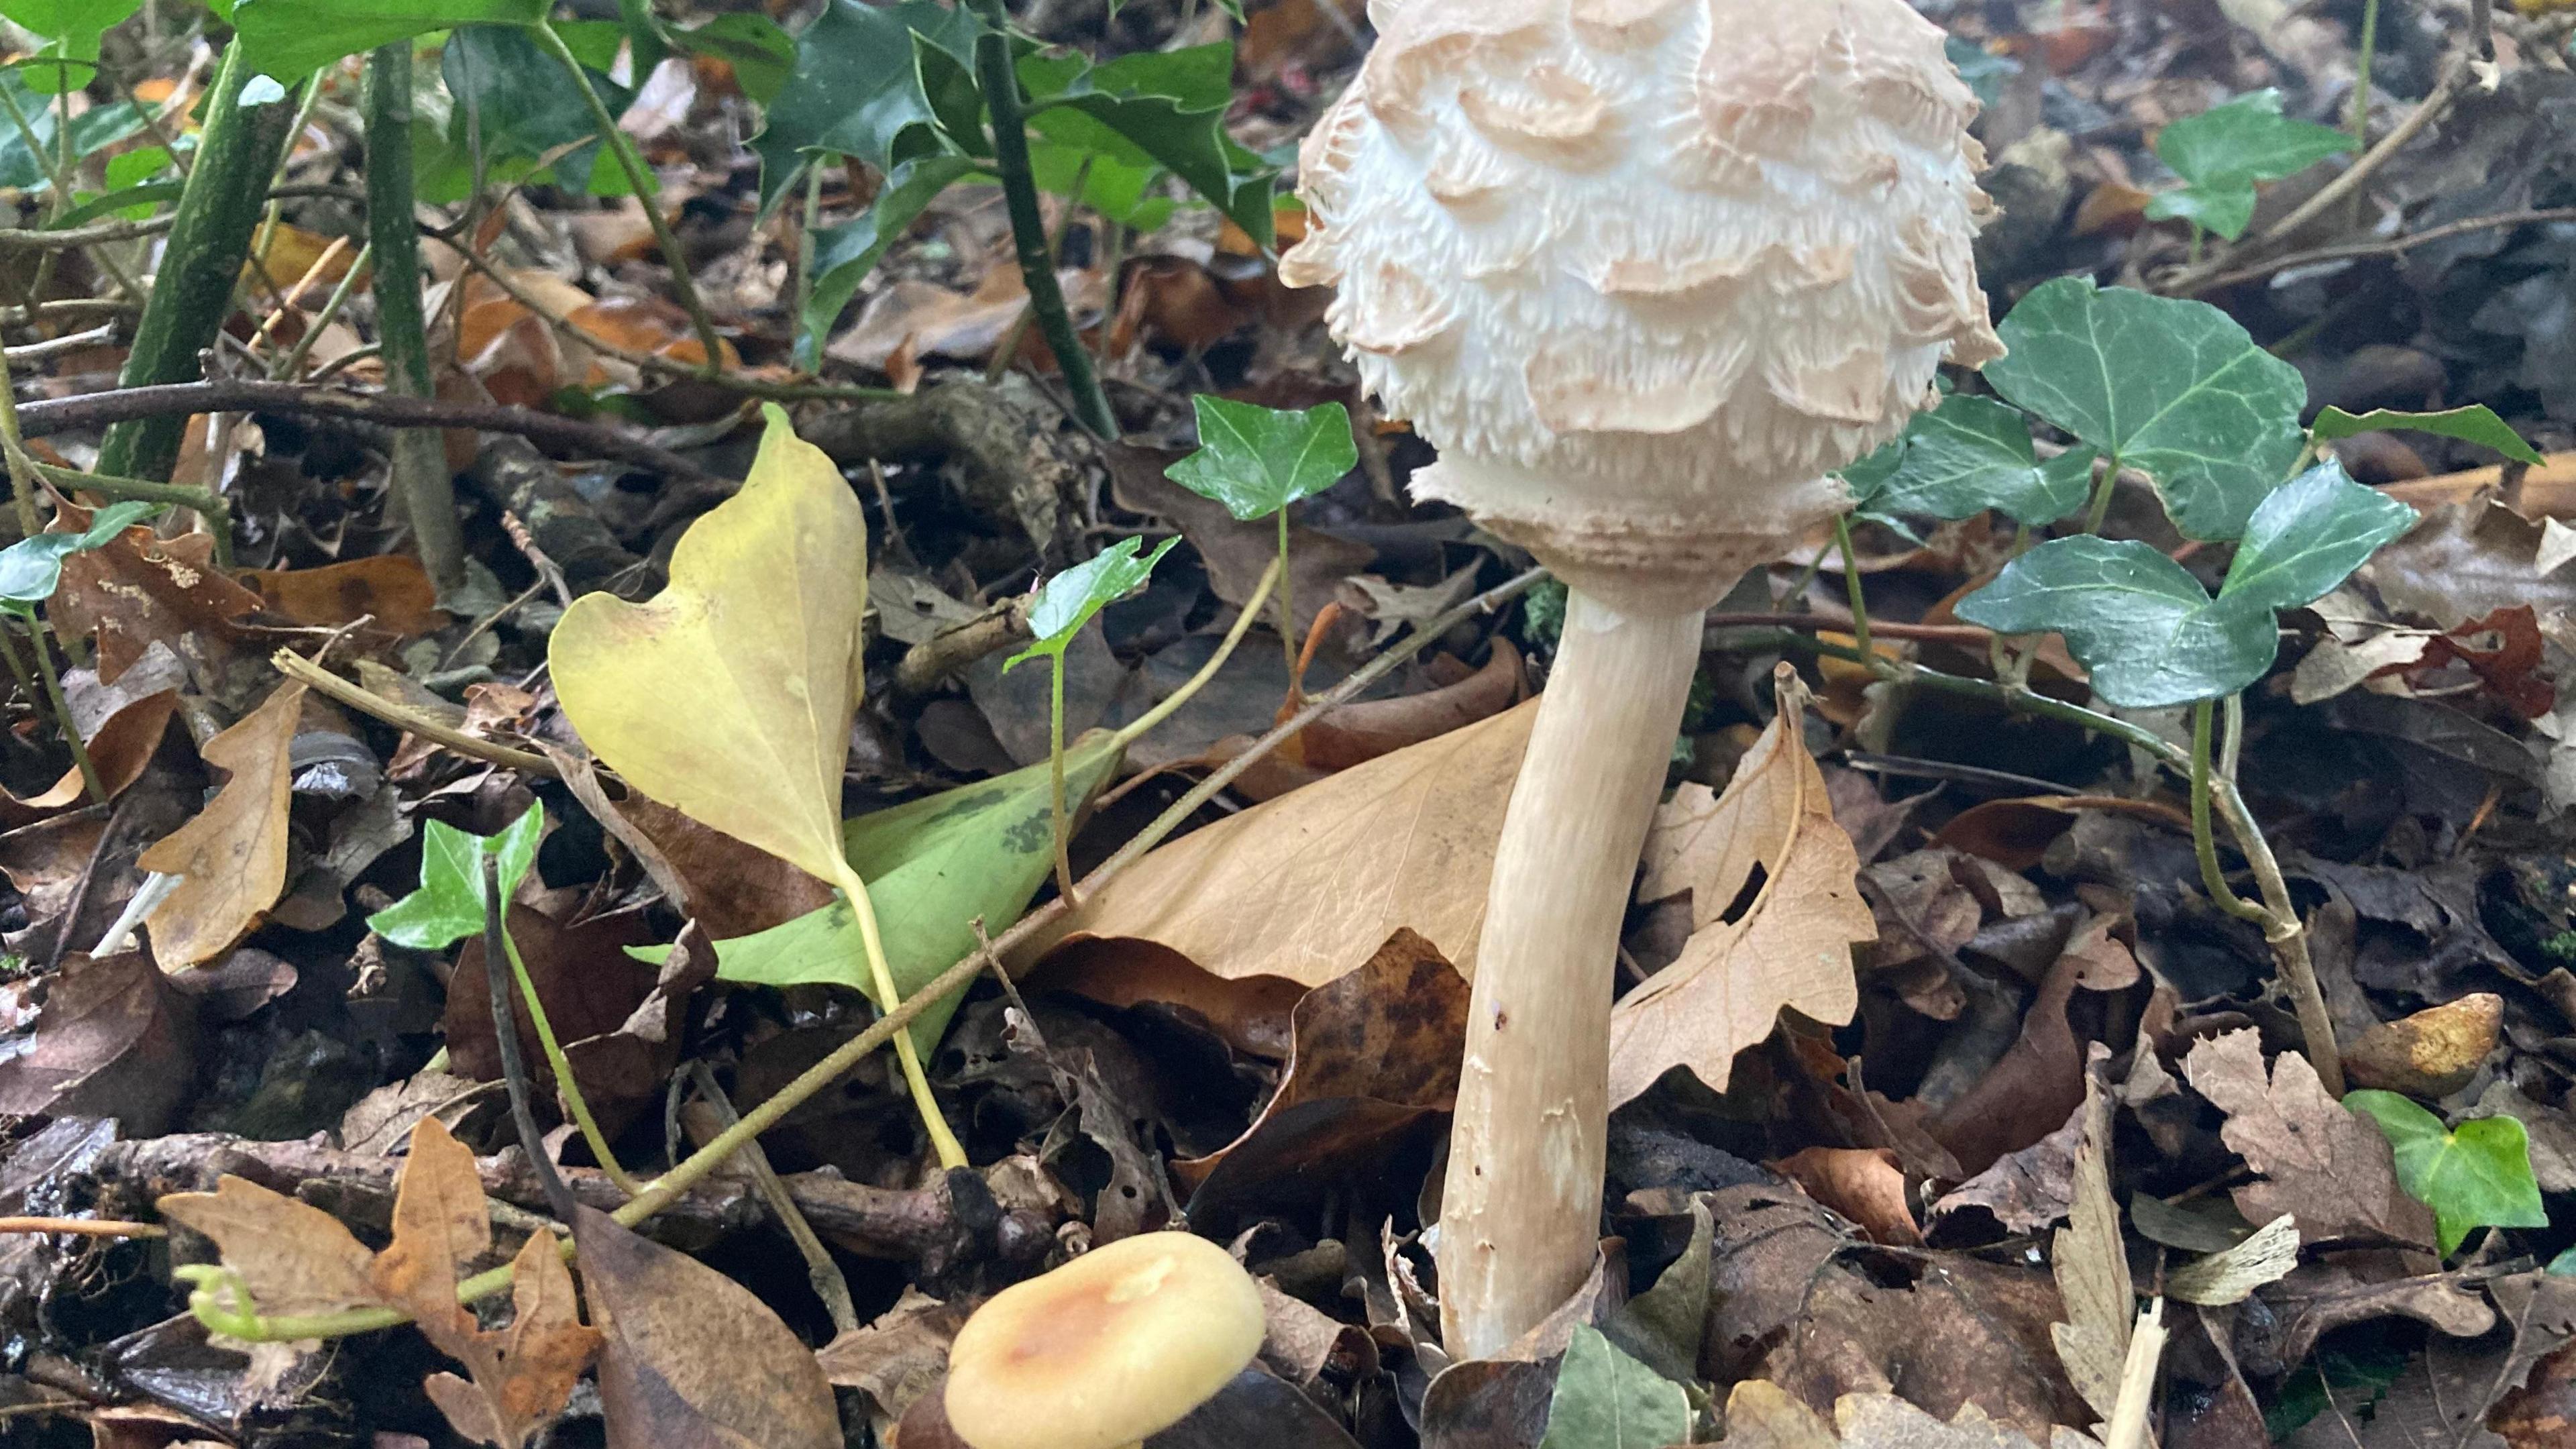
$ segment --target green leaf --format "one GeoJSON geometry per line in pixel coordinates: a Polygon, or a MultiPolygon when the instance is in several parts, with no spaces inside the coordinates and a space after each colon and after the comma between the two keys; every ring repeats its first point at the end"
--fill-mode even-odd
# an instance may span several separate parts
{"type": "Polygon", "coordinates": [[[771,19],[753,12],[721,15],[696,28],[669,30],[668,39],[683,51],[723,61],[730,65],[745,95],[765,107],[774,102],[792,77],[797,53],[797,41],[771,19]]]}
{"type": "Polygon", "coordinates": [[[2541,465],[2546,458],[2484,404],[2433,413],[2407,412],[2380,409],[2359,416],[2330,405],[2321,412],[2310,432],[2317,441],[2333,441],[2375,431],[2411,431],[2422,432],[2478,444],[2526,464],[2541,465]]]}
{"type": "Polygon", "coordinates": [[[860,0],[833,0],[797,38],[793,69],[767,110],[765,127],[752,146],[762,159],[762,212],[774,207],[814,151],[854,156],[890,176],[903,162],[940,151],[932,114],[918,80],[912,38],[917,33],[956,58],[968,55],[980,24],[969,7],[916,0],[877,7],[860,0]]]}
{"type": "Polygon", "coordinates": [[[2447,1257],[2475,1226],[2542,1227],[2549,1225],[2529,1159],[2527,1135],[2523,1124],[2508,1115],[2474,1119],[2447,1131],[2438,1117],[2404,1096],[2381,1090],[2367,1089],[2348,1092],[2343,1103],[2373,1120],[2391,1143],[2400,1185],[2435,1211],[2440,1251],[2447,1257]]]}
{"type": "Polygon", "coordinates": [[[1301,410],[1279,410],[1226,400],[1202,393],[1193,396],[1201,448],[1167,468],[1167,476],[1193,492],[1223,504],[1238,521],[1266,518],[1293,503],[1326,490],[1357,465],[1357,450],[1346,408],[1338,402],[1301,410]]]}
{"type": "Polygon", "coordinates": [[[813,290],[796,339],[796,357],[801,366],[817,367],[823,345],[861,283],[891,245],[948,185],[976,170],[973,159],[952,154],[932,154],[901,163],[889,174],[872,207],[854,221],[814,234],[813,290]]]}
{"type": "Polygon", "coordinates": [[[2384,543],[2412,524],[2413,510],[2351,480],[2331,462],[2279,489],[2258,508],[2218,598],[2213,599],[2183,567],[2144,543],[2077,536],[2045,543],[2009,563],[1994,581],[1959,603],[1959,618],[2008,634],[2060,632],[2102,699],[2125,708],[2158,708],[2227,696],[2262,678],[2278,654],[2277,610],[2310,602],[2335,587],[2384,543]]]}
{"type": "MultiPolygon", "coordinates": [[[[449,148],[470,156],[472,140],[478,133],[490,180],[504,184],[558,180],[568,187],[602,197],[631,193],[624,169],[605,156],[589,107],[557,59],[525,29],[486,26],[463,29],[447,39],[440,70],[454,102],[449,119],[449,148]]],[[[587,65],[611,112],[623,112],[633,93],[587,65]]],[[[616,43],[622,32],[609,24],[609,40],[616,43]]]]}
{"type": "MultiPolygon", "coordinates": [[[[1031,102],[1028,128],[1047,139],[1129,161],[1150,160],[1169,170],[1264,247],[1273,242],[1272,169],[1229,137],[1223,124],[1229,101],[1207,97],[1183,64],[1209,65],[1185,51],[1127,60],[1160,62],[1160,70],[1112,63],[1098,67],[1059,96],[1031,102]],[[1152,93],[1138,78],[1192,92],[1186,95],[1152,93]]],[[[1232,47],[1223,43],[1194,49],[1223,57],[1230,72],[1232,47]]]]}
{"type": "Polygon", "coordinates": [[[1104,607],[1142,585],[1179,538],[1167,538],[1148,556],[1137,558],[1142,539],[1132,537],[1119,541],[1088,561],[1054,576],[1040,591],[1028,614],[1034,642],[1005,663],[1005,672],[1033,656],[1060,657],[1081,628],[1104,607]]]}
{"type": "MultiPolygon", "coordinates": [[[[56,106],[30,86],[28,71],[12,67],[0,73],[0,153],[0,187],[35,192],[50,189],[50,174],[45,162],[55,151],[58,116],[56,106]],[[30,135],[45,149],[42,157],[29,145],[30,135]]],[[[74,156],[84,158],[145,129],[145,114],[132,103],[121,101],[91,109],[72,119],[69,139],[74,156]]]]}
{"type": "Polygon", "coordinates": [[[141,8],[141,0],[0,0],[0,15],[38,36],[51,38],[74,34],[95,36],[131,17],[141,8]]]}
{"type": "Polygon", "coordinates": [[[1687,1441],[1691,1423],[1690,1403],[1681,1386],[1660,1376],[1613,1345],[1602,1333],[1588,1326],[1577,1326],[1561,1362],[1541,1449],[1661,1449],[1687,1441]]]}
{"type": "Polygon", "coordinates": [[[546,19],[551,0],[238,0],[232,17],[241,43],[258,69],[283,81],[295,81],[349,56],[365,53],[383,44],[444,29],[481,24],[532,25],[546,19]]]}
{"type": "Polygon", "coordinates": [[[50,599],[59,585],[62,561],[70,556],[99,548],[136,523],[159,512],[162,505],[132,501],[110,504],[95,514],[89,527],[80,533],[52,532],[35,534],[0,550],[0,602],[24,611],[50,599]]]}
{"type": "Polygon", "coordinates": [[[1918,416],[1910,426],[1899,465],[1871,497],[1873,511],[1957,521],[1991,508],[2033,527],[2055,522],[2082,507],[2091,489],[2092,452],[2076,449],[2043,466],[2038,460],[2023,413],[1988,399],[1955,394],[1934,411],[1918,416]]]}
{"type": "Polygon", "coordinates": [[[497,858],[502,899],[509,900],[532,865],[543,834],[543,808],[534,803],[517,821],[491,837],[474,835],[434,819],[427,822],[423,839],[421,888],[368,919],[369,928],[386,939],[410,949],[438,951],[486,929],[482,860],[488,854],[497,858]]]}
{"type": "Polygon", "coordinates": [[[2154,219],[2187,219],[2232,241],[2243,234],[2256,208],[2256,183],[2287,178],[2328,157],[2353,149],[2353,138],[2337,129],[2283,117],[2281,92],[2267,88],[2166,126],[2156,139],[2156,153],[2186,184],[2179,190],[2162,194],[2151,200],[2147,214],[2154,219]]]}
{"type": "Polygon", "coordinates": [[[1999,330],[2012,355],[1988,366],[1984,377],[2005,399],[2081,439],[2120,466],[2138,468],[2153,478],[2178,529],[2191,539],[2220,540],[2238,537],[2255,507],[2287,474],[2306,446],[2299,422],[2307,392],[2296,368],[2258,347],[2242,327],[2216,308],[2195,301],[2159,298],[2128,288],[2098,289],[2089,278],[2065,278],[2039,286],[2016,307],[1999,330]]]}
{"type": "MultiPolygon", "coordinates": [[[[893,980],[907,998],[975,948],[974,922],[996,935],[1018,921],[1052,870],[1052,784],[1048,765],[1044,763],[848,821],[843,829],[852,866],[867,880],[893,980]]],[[[719,980],[766,986],[822,984],[851,988],[875,999],[857,937],[856,920],[845,901],[763,932],[716,942],[719,980]]],[[[1069,746],[1065,760],[1067,797],[1079,811],[1112,773],[1120,754],[1110,733],[1095,731],[1069,746]]],[[[917,1017],[912,1029],[922,1050],[934,1047],[956,1005],[954,996],[917,1017]]],[[[670,948],[637,948],[629,954],[658,964],[670,948]]]]}

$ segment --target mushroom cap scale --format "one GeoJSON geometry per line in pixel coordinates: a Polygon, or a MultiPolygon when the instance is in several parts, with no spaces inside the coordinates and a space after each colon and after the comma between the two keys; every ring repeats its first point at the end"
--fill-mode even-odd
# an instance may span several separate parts
{"type": "Polygon", "coordinates": [[[1176,1422],[1218,1391],[1257,1354],[1265,1334],[1265,1314],[1257,1286],[1222,1247],[1184,1232],[1155,1232],[1113,1242],[995,1295],[972,1315],[951,1344],[945,1406],[950,1425],[973,1449],[1122,1449],[1176,1422]]]}
{"type": "Polygon", "coordinates": [[[1991,204],[1975,183],[1984,157],[1967,129],[1977,103],[1945,58],[1942,31],[1897,0],[1376,0],[1380,40],[1358,78],[1305,140],[1300,177],[1311,226],[1280,268],[1289,283],[1339,287],[1327,319],[1371,390],[1442,452],[1414,482],[1419,496],[1456,502],[1570,576],[1634,595],[1640,575],[1705,575],[1718,588],[1844,503],[1826,476],[1900,433],[1944,360],[1975,366],[2000,355],[1970,251],[1991,204]]]}

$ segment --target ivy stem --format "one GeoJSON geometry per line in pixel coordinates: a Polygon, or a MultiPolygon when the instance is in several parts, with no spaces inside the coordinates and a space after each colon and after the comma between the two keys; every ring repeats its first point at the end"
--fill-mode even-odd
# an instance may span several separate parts
{"type": "Polygon", "coordinates": [[[1289,546],[1289,523],[1287,510],[1284,505],[1277,513],[1277,582],[1278,628],[1282,641],[1291,698],[1296,697],[1300,655],[1292,596],[1292,580],[1288,572],[1289,546]]]}
{"type": "Polygon", "coordinates": [[[657,200],[659,184],[648,172],[582,64],[549,21],[541,19],[533,26],[533,34],[569,75],[589,109],[603,148],[614,156],[643,209],[670,272],[673,292],[688,314],[704,355],[701,371],[710,377],[722,371],[722,350],[716,327],[697,289],[687,257],[657,200]]]}
{"type": "Polygon", "coordinates": [[[2203,883],[2212,901],[2230,915],[2262,925],[2269,925],[2269,914],[2264,907],[2238,898],[2225,878],[2212,832],[2212,779],[2211,756],[2214,701],[2202,701],[2193,707],[2189,790],[2194,845],[2203,883]]]}
{"type": "Polygon", "coordinates": [[[1062,651],[1050,653],[1050,770],[1056,880],[1059,894],[1069,900],[1074,900],[1074,882],[1069,859],[1070,813],[1066,784],[1064,727],[1065,717],[1065,664],[1062,651]]]}
{"type": "MultiPolygon", "coordinates": [[[[837,881],[858,920],[864,952],[881,1011],[880,1026],[907,1002],[899,991],[883,946],[878,920],[867,885],[845,861],[837,861],[837,881]]],[[[968,1166],[967,1154],[946,1122],[920,1060],[919,1052],[910,1030],[890,1033],[898,1062],[926,1132],[944,1170],[968,1166]]],[[[685,1169],[685,1163],[653,1184],[657,1188],[685,1169]]],[[[761,1119],[763,1110],[757,1107],[747,1122],[761,1119]]],[[[864,1056],[864,1052],[843,1065],[842,1071],[864,1056]]],[[[750,1135],[766,1129],[766,1121],[750,1135]]],[[[901,1018],[908,1021],[919,1008],[901,1018]]],[[[718,1142],[734,1134],[730,1129],[718,1142]]],[[[915,993],[916,1002],[926,993],[915,993]]]]}
{"type": "Polygon", "coordinates": [[[1859,652],[1865,658],[1874,657],[1870,624],[1865,602],[1863,585],[1848,515],[1836,515],[1834,522],[1836,542],[1843,558],[1847,594],[1853,619],[1854,635],[1859,652]]]}
{"type": "Polygon", "coordinates": [[[2100,479],[2095,485],[2087,510],[2083,530],[2084,534],[2098,534],[2106,519],[2115,495],[2120,465],[2116,457],[2100,459],[2099,465],[2103,471],[2100,479]]]}
{"type": "Polygon", "coordinates": [[[1012,59],[1006,12],[998,0],[982,0],[985,23],[975,42],[977,76],[991,124],[995,169],[1003,189],[1017,258],[1029,296],[1029,305],[1071,397],[1074,416],[1101,438],[1116,439],[1118,424],[1073,323],[1053,266],[1025,128],[1024,104],[1012,59]]]}
{"type": "MultiPolygon", "coordinates": [[[[584,1140],[611,1182],[630,1197],[641,1191],[641,1184],[623,1169],[586,1103],[572,1066],[553,1031],[546,1012],[513,937],[504,929],[500,934],[503,955],[519,990],[528,1005],[530,1023],[557,1083],[559,1093],[584,1140]]],[[[486,973],[498,977],[491,969],[492,958],[487,937],[486,973]]]]}
{"type": "Polygon", "coordinates": [[[107,804],[109,797],[67,704],[58,669],[46,642],[51,630],[31,608],[17,610],[28,625],[39,677],[49,704],[89,795],[96,804],[107,804]]]}
{"type": "MultiPolygon", "coordinates": [[[[548,1153],[534,1115],[531,1084],[518,1039],[510,997],[510,978],[494,968],[501,950],[508,946],[498,860],[489,852],[481,852],[480,864],[485,908],[485,972],[497,1053],[522,1150],[530,1161],[551,1211],[567,1223],[575,1216],[576,1202],[548,1153]]],[[[535,1003],[532,991],[528,994],[533,1014],[535,1003]]]]}
{"type": "Polygon", "coordinates": [[[2366,153],[2370,148],[2369,120],[2380,13],[2380,0],[2365,0],[2359,44],[2351,126],[2358,151],[2366,153]]]}

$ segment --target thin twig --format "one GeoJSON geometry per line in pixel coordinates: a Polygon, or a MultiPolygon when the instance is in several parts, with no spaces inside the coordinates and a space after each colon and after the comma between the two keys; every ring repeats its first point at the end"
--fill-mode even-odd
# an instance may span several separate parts
{"type": "Polygon", "coordinates": [[[2480,231],[2576,221],[2576,207],[2527,210],[2470,218],[2395,237],[2354,242],[2282,255],[2253,265],[2222,272],[2170,289],[2174,295],[2200,296],[2295,269],[2337,261],[2402,256],[2419,247],[2480,231]]]}
{"type": "Polygon", "coordinates": [[[485,900],[484,965],[498,1054],[520,1143],[538,1176],[550,1208],[559,1222],[570,1223],[576,1218],[577,1201],[557,1171],[534,1119],[531,1088],[510,1000],[512,976],[504,967],[507,956],[502,890],[497,854],[479,851],[485,900]]]}
{"type": "MultiPolygon", "coordinates": [[[[862,1325],[844,1274],[799,1208],[756,1141],[746,1145],[742,1155],[762,1196],[805,1260],[808,1278],[839,1335],[856,1332],[862,1325]]],[[[709,1107],[726,1128],[741,1120],[706,1062],[699,1060],[691,1062],[692,1078],[709,1107]]]]}
{"type": "Polygon", "coordinates": [[[282,649],[272,656],[272,665],[282,673],[304,683],[340,703],[430,741],[454,753],[548,779],[561,778],[557,767],[544,756],[511,748],[457,731],[421,712],[378,695],[340,677],[289,650],[282,649]]]}

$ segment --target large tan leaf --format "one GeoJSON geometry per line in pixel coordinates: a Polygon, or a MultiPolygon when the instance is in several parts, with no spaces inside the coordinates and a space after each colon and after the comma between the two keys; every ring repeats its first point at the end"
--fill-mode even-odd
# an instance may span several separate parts
{"type": "Polygon", "coordinates": [[[1222,980],[1271,975],[1314,988],[1337,979],[1371,957],[1399,927],[1416,931],[1471,977],[1495,846],[1536,710],[1535,702],[1336,774],[1161,847],[1095,894],[1032,947],[1031,956],[1062,943],[1105,938],[1143,939],[1175,951],[1222,980]]]}
{"type": "Polygon", "coordinates": [[[643,794],[830,881],[841,874],[839,805],[850,721],[863,685],[860,619],[865,607],[866,528],[862,508],[828,457],[796,437],[783,412],[771,406],[762,446],[741,492],[691,525],[673,555],[670,587],[642,606],[599,592],[578,599],[559,622],[548,648],[552,674],[565,713],[589,747],[643,794]]]}
{"type": "Polygon", "coordinates": [[[1785,665],[1778,675],[1779,714],[1739,765],[1723,796],[1687,783],[1660,809],[1646,847],[1646,876],[1638,895],[1647,902],[1689,894],[1694,930],[1678,959],[1620,1002],[1612,1017],[1611,1102],[1631,1100],[1672,1066],[1686,1066],[1712,1088],[1724,1089],[1735,1053],[1768,1037],[1783,1007],[1824,1023],[1848,1023],[1859,1004],[1849,947],[1876,939],[1874,917],[1857,891],[1858,854],[1833,816],[1824,782],[1800,735],[1807,693],[1785,665]],[[1747,911],[1726,917],[1758,865],[1765,882],[1747,911]]]}
{"type": "Polygon", "coordinates": [[[214,1239],[225,1265],[238,1274],[262,1313],[273,1316],[321,1315],[376,1306],[380,1302],[369,1276],[370,1253],[340,1221],[319,1209],[239,1177],[223,1175],[214,1193],[172,1194],[157,1200],[160,1215],[214,1239]]]}
{"type": "Polygon", "coordinates": [[[2136,1303],[2110,1177],[2111,1105],[2096,1076],[2087,1071],[2084,1104],[2079,1111],[2082,1128],[2073,1177],[2074,1196],[2067,1226],[2055,1234],[2051,1249],[2052,1270],[2065,1306],[2066,1320],[2050,1325],[2051,1339],[2070,1381],[2104,1424],[2113,1419],[2129,1349],[2136,1303]]]}
{"type": "Polygon", "coordinates": [[[291,776],[290,751],[307,688],[291,682],[277,689],[261,706],[206,742],[200,753],[208,764],[227,771],[231,776],[200,814],[143,852],[138,862],[145,870],[183,877],[169,895],[147,916],[155,958],[165,970],[176,971],[208,961],[231,946],[275,904],[285,885],[291,776]]]}

